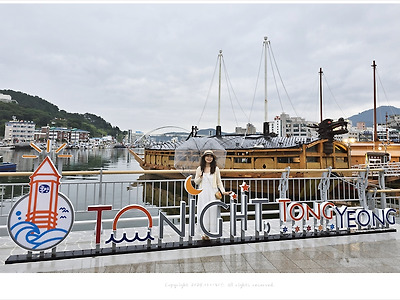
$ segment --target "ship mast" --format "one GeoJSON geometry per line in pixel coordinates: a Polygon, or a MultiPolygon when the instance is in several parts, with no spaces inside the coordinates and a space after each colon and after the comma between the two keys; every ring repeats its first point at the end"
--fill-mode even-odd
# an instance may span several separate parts
{"type": "Polygon", "coordinates": [[[219,53],[218,57],[219,61],[219,80],[218,99],[218,120],[216,130],[216,136],[221,136],[222,134],[221,124],[220,122],[221,104],[221,75],[222,57],[222,50],[220,50],[219,53]]]}
{"type": "Polygon", "coordinates": [[[377,111],[376,104],[376,68],[377,66],[374,59],[372,66],[373,68],[373,81],[374,87],[373,85],[374,93],[374,134],[373,141],[376,142],[378,141],[377,130],[377,120],[376,109],[377,111]]]}
{"type": "Polygon", "coordinates": [[[267,88],[267,52],[270,42],[267,37],[264,37],[263,46],[264,46],[265,56],[264,63],[265,82],[265,112],[263,128],[264,135],[268,135],[269,131],[268,116],[268,107],[267,88]]]}
{"type": "Polygon", "coordinates": [[[322,76],[323,72],[321,67],[319,72],[320,76],[320,122],[324,121],[323,120],[323,110],[322,106],[323,102],[322,100],[323,100],[322,81],[322,76]]]}

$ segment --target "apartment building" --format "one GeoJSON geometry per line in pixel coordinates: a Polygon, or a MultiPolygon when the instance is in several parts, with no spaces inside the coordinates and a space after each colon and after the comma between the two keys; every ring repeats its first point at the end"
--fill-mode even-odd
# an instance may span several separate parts
{"type": "Polygon", "coordinates": [[[30,142],[34,140],[35,124],[33,121],[17,120],[14,116],[12,120],[5,123],[5,129],[4,140],[8,142],[16,143],[21,142],[30,142]]]}

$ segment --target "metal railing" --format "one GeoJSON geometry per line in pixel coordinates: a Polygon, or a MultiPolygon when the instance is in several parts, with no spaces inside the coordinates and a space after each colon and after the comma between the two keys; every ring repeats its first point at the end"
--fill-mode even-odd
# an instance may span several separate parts
{"type": "MultiPolygon", "coordinates": [[[[159,179],[155,180],[141,179],[136,176],[131,180],[114,180],[111,175],[126,174],[138,175],[143,174],[172,175],[180,172],[173,170],[167,171],[82,171],[76,172],[70,171],[62,172],[63,178],[60,187],[60,192],[66,195],[71,201],[74,207],[78,223],[95,223],[95,215],[87,210],[88,206],[104,204],[112,205],[113,213],[130,204],[139,204],[153,210],[155,216],[160,208],[168,214],[176,214],[182,200],[187,203],[191,197],[184,188],[184,179],[159,179]],[[83,180],[81,176],[85,176],[83,180]]],[[[390,197],[384,197],[387,191],[370,191],[358,184],[360,176],[331,175],[336,174],[353,173],[355,169],[319,170],[306,170],[290,170],[291,174],[319,172],[329,172],[328,176],[322,177],[304,177],[256,178],[252,177],[246,178],[223,178],[225,190],[231,190],[240,195],[240,186],[244,180],[250,187],[248,194],[248,199],[263,198],[275,203],[277,198],[287,198],[293,201],[315,201],[328,200],[335,203],[345,203],[355,206],[362,206],[363,204],[360,194],[365,193],[370,193],[369,201],[374,201],[382,206],[399,209],[399,196],[395,193],[390,193],[390,197]],[[322,185],[323,181],[327,185],[322,185]]],[[[14,173],[0,173],[0,178],[4,182],[6,178],[18,177],[23,178],[25,182],[10,182],[0,183],[0,226],[5,227],[7,216],[12,206],[20,197],[29,193],[29,177],[32,172],[18,172],[14,173]]],[[[241,173],[248,172],[258,172],[280,174],[288,174],[289,170],[223,170],[229,175],[237,172],[241,173]]],[[[227,202],[231,201],[228,196],[223,201],[227,202]]],[[[367,170],[357,169],[360,174],[367,170]]]]}

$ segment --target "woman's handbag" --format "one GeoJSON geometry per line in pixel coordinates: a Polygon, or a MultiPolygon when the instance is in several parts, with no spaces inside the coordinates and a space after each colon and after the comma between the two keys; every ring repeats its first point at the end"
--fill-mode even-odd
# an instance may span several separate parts
{"type": "Polygon", "coordinates": [[[215,194],[215,198],[219,200],[221,200],[223,197],[223,195],[219,188],[218,189],[218,190],[215,194]]]}

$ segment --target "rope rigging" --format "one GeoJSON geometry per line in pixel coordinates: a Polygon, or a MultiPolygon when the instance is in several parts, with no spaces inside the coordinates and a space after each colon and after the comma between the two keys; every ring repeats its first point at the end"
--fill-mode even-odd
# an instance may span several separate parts
{"type": "MultiPolygon", "coordinates": [[[[275,87],[277,92],[277,94],[281,108],[282,112],[284,111],[284,110],[278,87],[276,78],[275,73],[275,69],[273,64],[271,64],[271,68],[274,80],[275,87]]],[[[270,57],[271,59],[271,55],[270,52],[268,52],[270,57]]]]}
{"type": "Polygon", "coordinates": [[[391,115],[396,115],[396,114],[393,109],[393,106],[389,103],[389,99],[388,98],[382,82],[381,79],[380,74],[379,76],[378,68],[376,68],[376,72],[378,79],[379,82],[382,89],[387,103],[390,109],[391,113],[391,115]]]}
{"type": "MultiPolygon", "coordinates": [[[[226,85],[227,92],[231,106],[236,125],[237,127],[238,125],[238,119],[236,115],[235,108],[236,103],[237,103],[243,115],[247,118],[247,115],[243,109],[233,88],[227,68],[225,63],[225,59],[221,53],[221,60],[223,68],[226,85]],[[236,102],[235,104],[232,98],[232,93],[235,100],[236,98],[236,102]]],[[[201,114],[197,124],[201,124],[200,123],[203,117],[210,96],[218,66],[219,59],[218,55],[212,78],[207,95],[201,114]]]]}
{"type": "MultiPolygon", "coordinates": [[[[276,72],[287,97],[296,117],[300,117],[299,116],[295,108],[291,99],[284,83],[275,58],[272,48],[271,44],[268,40],[267,48],[269,59],[269,65],[272,71],[274,82],[275,87],[282,112],[284,111],[284,108],[281,96],[279,90],[278,86],[276,72]]],[[[250,123],[250,120],[253,109],[259,82],[261,68],[263,60],[265,54],[263,46],[262,48],[260,62],[258,68],[256,83],[254,91],[250,113],[248,123],[250,123]]]]}
{"type": "MultiPolygon", "coordinates": [[[[197,124],[201,124],[200,123],[202,119],[208,102],[215,77],[217,71],[219,59],[221,59],[223,67],[226,83],[227,81],[227,91],[233,114],[234,119],[237,126],[238,126],[238,118],[235,111],[235,107],[239,107],[241,112],[246,119],[248,124],[251,123],[252,111],[253,113],[258,84],[264,55],[267,54],[269,58],[269,65],[271,69],[275,87],[282,112],[284,111],[284,108],[280,92],[278,86],[278,78],[283,88],[291,106],[296,117],[300,117],[296,110],[290,97],[286,87],[284,83],[275,58],[270,42],[268,40],[266,47],[267,51],[269,52],[265,53],[264,44],[262,48],[260,60],[258,68],[256,82],[252,100],[249,114],[247,115],[242,106],[233,88],[226,66],[225,61],[222,55],[218,56],[209,88],[205,102],[197,124]],[[235,98],[236,102],[231,98],[235,98]]],[[[246,127],[245,137],[248,133],[246,127]]]]}
{"type": "Polygon", "coordinates": [[[270,47],[269,48],[275,65],[277,70],[277,72],[279,76],[282,86],[283,87],[287,97],[296,116],[296,117],[300,117],[299,116],[295,108],[287,91],[286,87],[284,83],[281,75],[277,64],[276,61],[275,57],[273,53],[272,46],[269,44],[270,47]]]}
{"type": "Polygon", "coordinates": [[[335,103],[341,112],[344,118],[346,119],[348,118],[347,116],[342,109],[339,104],[336,100],[336,99],[328,83],[327,78],[324,72],[322,74],[327,87],[328,87],[329,92],[331,95],[335,103]]]}
{"type": "Polygon", "coordinates": [[[200,124],[200,122],[203,116],[205,109],[207,105],[211,90],[214,80],[216,72],[218,65],[218,58],[217,56],[216,64],[214,70],[214,71],[207,95],[202,111],[200,115],[200,117],[198,121],[197,120],[197,124],[200,124]]]}
{"type": "Polygon", "coordinates": [[[222,57],[223,66],[224,70],[225,77],[227,84],[227,89],[233,113],[235,118],[236,124],[238,127],[238,123],[237,118],[235,112],[234,105],[230,92],[231,90],[233,94],[235,99],[236,99],[236,103],[237,103],[243,115],[247,118],[247,115],[243,109],[239,101],[233,88],[232,84],[230,80],[229,74],[227,70],[224,58],[222,57]]]}
{"type": "Polygon", "coordinates": [[[250,123],[252,113],[256,96],[256,93],[258,85],[258,81],[260,76],[260,72],[263,59],[264,53],[264,47],[262,47],[262,49],[260,61],[257,75],[255,88],[254,91],[251,107],[250,112],[248,119],[248,123],[250,123]]]}

